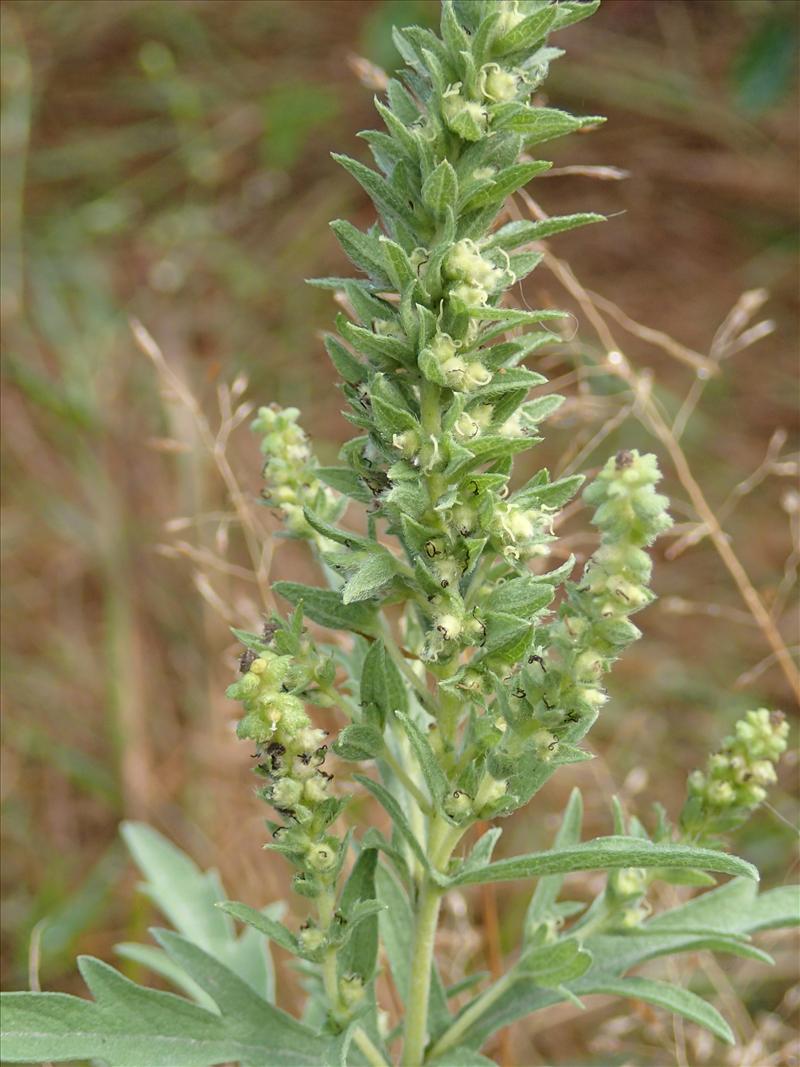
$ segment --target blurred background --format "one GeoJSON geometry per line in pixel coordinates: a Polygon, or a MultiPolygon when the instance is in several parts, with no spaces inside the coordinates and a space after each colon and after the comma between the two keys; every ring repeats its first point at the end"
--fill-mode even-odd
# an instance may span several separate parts
{"type": "MultiPolygon", "coordinates": [[[[2,7],[3,638],[3,985],[24,989],[33,970],[44,988],[81,991],[72,960],[77,951],[112,958],[113,943],[143,937],[155,914],[141,897],[116,832],[120,818],[148,819],[203,864],[220,868],[230,895],[257,906],[287,894],[287,868],[262,852],[264,807],[253,795],[249,753],[231,734],[236,708],[222,695],[236,665],[229,625],[252,625],[270,601],[264,574],[313,578],[300,546],[271,539],[278,524],[258,502],[260,461],[241,403],[299,405],[321,460],[331,462],[348,432],[318,333],[333,320],[334,295],[304,285],[305,277],[348,272],[326,222],[339,215],[368,226],[372,207],[328,155],[333,149],[368,158],[355,132],[373,124],[371,94],[397,62],[389,37],[392,22],[434,22],[438,7],[426,0],[8,0],[2,7]],[[133,340],[132,316],[156,339],[149,357],[133,340]]],[[[537,818],[523,812],[506,823],[505,853],[545,847],[572,784],[584,789],[590,833],[609,832],[611,794],[647,819],[656,799],[678,813],[687,772],[704,761],[743,710],[763,705],[797,711],[789,678],[800,641],[795,583],[800,555],[797,418],[797,6],[790,0],[606,0],[598,15],[558,36],[566,51],[545,87],[549,104],[609,118],[601,129],[545,146],[555,169],[530,187],[537,204],[516,201],[520,212],[604,211],[612,221],[556,239],[519,300],[574,310],[567,344],[538,358],[567,400],[530,462],[552,470],[595,469],[622,444],[658,452],[677,525],[657,548],[657,603],[641,618],[647,637],[627,654],[611,681],[612,698],[590,740],[603,759],[566,769],[541,793],[537,818]],[[600,366],[609,348],[625,351],[616,374],[600,366]]],[[[648,1009],[594,999],[587,1014],[561,1008],[498,1039],[491,1051],[505,1064],[797,1064],[794,941],[765,934],[777,968],[702,956],[676,962],[670,976],[716,998],[742,1042],[734,1053],[648,1009]]],[[[454,898],[441,933],[448,980],[499,961],[516,943],[528,896],[524,887],[454,898]]],[[[795,878],[797,757],[789,756],[770,801],[737,837],[735,850],[759,864],[767,887],[795,878]]],[[[565,527],[567,547],[586,557],[593,544],[581,512],[565,527]]],[[[296,1008],[299,987],[284,966],[278,1000],[296,1008]]]]}

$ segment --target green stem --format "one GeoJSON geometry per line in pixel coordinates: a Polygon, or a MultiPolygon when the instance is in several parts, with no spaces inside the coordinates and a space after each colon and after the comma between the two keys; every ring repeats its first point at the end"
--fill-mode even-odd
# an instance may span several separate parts
{"type": "Polygon", "coordinates": [[[470,1028],[506,991],[520,977],[512,970],[500,979],[488,990],[474,1001],[459,1017],[440,1038],[430,1051],[430,1058],[434,1059],[460,1043],[462,1037],[470,1028]]]}
{"type": "Polygon", "coordinates": [[[359,1027],[353,1033],[353,1042],[360,1050],[367,1060],[371,1067],[390,1067],[388,1062],[363,1029],[359,1027]]]}
{"type": "MultiPolygon", "coordinates": [[[[322,965],[323,982],[331,1013],[341,1022],[347,1011],[340,1000],[336,948],[331,948],[326,952],[322,965]]],[[[386,1059],[361,1027],[357,1027],[353,1032],[352,1040],[362,1052],[372,1067],[391,1067],[386,1059]]],[[[327,930],[333,918],[335,906],[335,898],[333,893],[329,891],[318,897],[318,911],[321,929],[327,930]]]]}
{"type": "Polygon", "coordinates": [[[381,756],[414,799],[421,810],[426,814],[430,814],[430,804],[420,788],[413,780],[397,758],[393,754],[389,748],[385,746],[381,756]]]}
{"type": "MultiPolygon", "coordinates": [[[[412,965],[404,1042],[403,1067],[422,1067],[427,1039],[428,1011],[435,938],[443,890],[426,875],[420,885],[417,901],[414,942],[412,952],[412,965]]],[[[429,847],[432,865],[439,871],[445,870],[453,851],[464,830],[435,817],[431,825],[429,847]]]]}
{"type": "Polygon", "coordinates": [[[427,1038],[427,1023],[432,963],[436,930],[442,895],[440,888],[426,878],[421,888],[417,910],[411,974],[403,1059],[404,1067],[421,1067],[427,1038]]]}

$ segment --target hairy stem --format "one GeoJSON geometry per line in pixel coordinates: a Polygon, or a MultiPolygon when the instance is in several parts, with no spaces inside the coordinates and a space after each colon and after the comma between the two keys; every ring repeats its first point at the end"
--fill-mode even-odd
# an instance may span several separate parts
{"type": "MultiPolygon", "coordinates": [[[[427,1039],[428,1009],[436,932],[443,891],[427,874],[422,880],[418,892],[415,921],[415,933],[412,954],[412,965],[404,1044],[403,1067],[422,1067],[427,1039]]],[[[434,818],[430,830],[429,846],[432,865],[439,871],[445,871],[456,844],[464,832],[462,828],[452,826],[440,819],[434,818]]]]}
{"type": "Polygon", "coordinates": [[[515,972],[511,971],[499,980],[473,1002],[445,1032],[432,1048],[430,1054],[430,1058],[434,1059],[459,1044],[462,1038],[470,1028],[506,991],[519,977],[515,972]]]}

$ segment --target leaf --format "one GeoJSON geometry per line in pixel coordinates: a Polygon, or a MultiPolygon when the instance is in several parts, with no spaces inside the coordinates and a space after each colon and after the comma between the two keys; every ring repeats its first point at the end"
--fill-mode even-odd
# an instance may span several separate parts
{"type": "Polygon", "coordinates": [[[497,55],[503,56],[523,50],[532,50],[533,46],[544,39],[557,17],[557,5],[549,5],[525,18],[496,40],[494,50],[497,55]]]}
{"type": "Polygon", "coordinates": [[[343,948],[339,950],[338,967],[340,975],[359,974],[366,984],[372,977],[376,964],[378,949],[378,911],[382,906],[376,899],[375,875],[378,853],[373,847],[362,850],[354,865],[340,898],[339,907],[347,920],[355,928],[343,948]],[[367,910],[362,909],[360,922],[357,907],[367,904],[373,905],[367,910]]]}
{"type": "Polygon", "coordinates": [[[335,220],[329,224],[342,248],[352,263],[370,277],[383,282],[388,286],[390,282],[381,253],[381,249],[378,239],[362,232],[346,220],[335,220]]]}
{"type": "MultiPolygon", "coordinates": [[[[540,878],[530,902],[524,924],[525,938],[529,937],[540,924],[552,914],[564,880],[563,875],[557,874],[540,878]]],[[[579,789],[574,788],[571,793],[557,834],[554,841],[554,849],[562,849],[577,845],[580,841],[583,812],[582,796],[579,789]]]]}
{"type": "Polygon", "coordinates": [[[356,359],[352,355],[339,340],[330,334],[325,334],[324,345],[335,368],[344,381],[350,384],[358,384],[363,380],[366,374],[366,367],[356,359]]]}
{"type": "Polygon", "coordinates": [[[187,994],[200,1006],[211,1011],[215,1010],[214,1001],[198,984],[161,949],[153,945],[124,942],[114,946],[115,953],[123,958],[138,963],[164,978],[179,990],[187,994]]]}
{"type": "Polygon", "coordinates": [[[543,220],[515,220],[501,227],[481,243],[484,248],[489,249],[499,248],[510,252],[522,245],[538,241],[558,233],[588,224],[605,221],[605,216],[593,213],[580,213],[571,215],[551,217],[543,220]]]}
{"type": "Polygon", "coordinates": [[[174,994],[139,987],[108,965],[90,957],[80,957],[79,966],[96,1002],[58,993],[10,993],[2,994],[3,1058],[14,1063],[98,1059],[123,1067],[207,1067],[229,1061],[247,1064],[268,1063],[273,1067],[334,1067],[338,1053],[333,1041],[322,1038],[264,1000],[231,971],[190,942],[176,934],[161,933],[170,954],[214,1000],[222,1014],[210,1012],[174,994]]]}
{"type": "Polygon", "coordinates": [[[396,830],[406,841],[425,870],[439,884],[445,884],[445,877],[432,870],[427,856],[420,842],[414,833],[399,803],[386,787],[380,783],[363,775],[354,774],[353,778],[365,787],[379,802],[391,818],[396,830]]]}
{"type": "Polygon", "coordinates": [[[543,376],[526,368],[514,368],[512,369],[502,369],[496,373],[491,383],[482,387],[474,393],[475,397],[482,401],[491,400],[509,391],[522,390],[526,391],[539,385],[546,383],[547,379],[543,376]]]}
{"type": "Polygon", "coordinates": [[[273,589],[296,607],[302,601],[304,614],[314,622],[333,630],[348,630],[367,635],[375,633],[378,625],[375,607],[367,605],[355,604],[344,605],[340,593],[287,581],[281,581],[274,584],[273,589]]]}
{"type": "Polygon", "coordinates": [[[184,853],[151,827],[142,823],[124,822],[121,827],[121,834],[136,864],[146,879],[141,888],[176,929],[187,938],[217,958],[242,978],[260,995],[264,995],[272,984],[272,964],[263,942],[248,937],[237,940],[232,922],[214,906],[227,895],[216,871],[204,872],[184,853]]]}
{"type": "Polygon", "coordinates": [[[383,177],[363,164],[342,154],[332,153],[332,158],[351,174],[367,193],[384,219],[389,223],[399,219],[413,228],[414,220],[407,207],[395,190],[383,177]]]}
{"type": "Polygon", "coordinates": [[[362,503],[369,504],[372,500],[372,496],[357,473],[348,467],[316,467],[314,473],[324,484],[349,497],[362,503]]]}
{"type": "Polygon", "coordinates": [[[399,670],[387,652],[382,640],[376,640],[370,647],[363,664],[360,685],[360,703],[366,714],[371,711],[377,715],[381,728],[385,725],[386,718],[394,712],[406,713],[408,709],[408,694],[405,682],[399,670]]]}
{"type": "Polygon", "coordinates": [[[560,110],[541,107],[542,108],[526,108],[522,111],[510,116],[501,126],[523,136],[528,147],[549,141],[576,131],[588,125],[598,124],[605,120],[598,116],[578,117],[560,110]]]}
{"type": "Polygon", "coordinates": [[[342,730],[333,746],[334,752],[343,759],[350,761],[358,761],[374,759],[383,751],[384,745],[383,737],[380,731],[374,726],[365,724],[352,724],[347,726],[342,730]]]}
{"type": "Polygon", "coordinates": [[[564,983],[573,981],[586,973],[592,962],[592,954],[581,947],[578,938],[567,938],[548,945],[541,945],[527,950],[521,958],[518,965],[520,973],[540,986],[554,988],[564,983]]]}
{"type": "Polygon", "coordinates": [[[574,475],[560,479],[555,482],[538,485],[533,484],[533,480],[512,496],[511,501],[515,506],[523,508],[531,508],[544,507],[558,509],[564,506],[577,492],[585,480],[583,475],[574,475]]]}
{"type": "Polygon", "coordinates": [[[379,926],[382,946],[387,955],[393,979],[402,1003],[406,1004],[408,1000],[411,969],[411,954],[412,940],[409,936],[409,931],[413,929],[414,918],[407,896],[395,878],[383,865],[379,863],[375,873],[375,881],[378,900],[385,905],[385,909],[379,916],[379,926]]]}
{"type": "Polygon", "coordinates": [[[658,845],[620,836],[611,836],[565,848],[560,848],[492,863],[480,870],[457,875],[451,881],[451,885],[476,884],[553,874],[563,874],[581,870],[614,869],[629,867],[694,867],[735,875],[742,875],[758,881],[758,870],[750,863],[722,852],[687,845],[671,844],[658,845]]]}
{"type": "MultiPolygon", "coordinates": [[[[653,958],[706,947],[706,942],[694,935],[677,933],[681,927],[709,928],[741,936],[764,930],[796,925],[800,922],[800,886],[784,886],[759,895],[753,882],[745,879],[735,879],[722,886],[662,914],[645,924],[644,932],[628,931],[619,935],[602,935],[590,937],[586,943],[594,958],[593,969],[571,986],[571,993],[580,995],[594,982],[617,978],[635,966],[653,958]]],[[[521,1018],[565,999],[564,994],[516,983],[496,1000],[489,1009],[460,1039],[465,1046],[478,1047],[495,1031],[521,1018]]]]}
{"type": "Polygon", "coordinates": [[[368,599],[377,594],[395,575],[398,571],[398,564],[394,556],[386,549],[381,548],[370,553],[367,557],[349,577],[342,590],[342,601],[345,606],[368,599]]]}
{"type": "Polygon", "coordinates": [[[424,203],[437,218],[444,217],[449,207],[455,210],[458,199],[458,180],[454,169],[448,160],[444,159],[431,173],[422,185],[422,198],[424,203]]]}
{"type": "Polygon", "coordinates": [[[582,20],[592,15],[598,10],[601,0],[561,0],[556,6],[556,17],[552,30],[558,30],[582,20]]]}
{"type": "Polygon", "coordinates": [[[528,163],[519,163],[508,167],[497,175],[492,185],[477,192],[459,207],[462,213],[471,212],[490,205],[499,205],[510,195],[527,184],[532,178],[550,168],[551,163],[544,161],[536,161],[528,163]]]}
{"type": "Polygon", "coordinates": [[[595,983],[582,983],[581,994],[599,993],[642,1000],[685,1018],[701,1026],[728,1044],[735,1045],[735,1038],[728,1024],[714,1007],[690,991],[667,983],[639,977],[608,979],[595,983]]]}
{"type": "Polygon", "coordinates": [[[228,901],[220,901],[216,906],[236,919],[247,924],[293,955],[298,955],[298,945],[297,938],[281,923],[260,911],[240,902],[228,901]]]}
{"type": "Polygon", "coordinates": [[[411,745],[420,767],[431,797],[436,805],[441,805],[448,790],[448,784],[447,779],[425,735],[404,711],[395,711],[395,717],[400,723],[411,745]]]}
{"type": "Polygon", "coordinates": [[[485,602],[486,610],[505,613],[527,621],[531,620],[548,606],[554,595],[553,587],[528,576],[521,576],[496,585],[494,589],[485,602]]]}

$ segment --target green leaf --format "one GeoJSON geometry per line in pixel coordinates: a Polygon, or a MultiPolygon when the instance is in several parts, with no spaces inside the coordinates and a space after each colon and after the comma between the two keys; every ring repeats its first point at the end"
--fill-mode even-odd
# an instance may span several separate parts
{"type": "Polygon", "coordinates": [[[418,762],[430,794],[435,804],[441,805],[448,791],[448,784],[447,779],[425,735],[406,713],[402,711],[395,711],[395,717],[400,723],[410,743],[418,762]]]}
{"type": "Polygon", "coordinates": [[[383,864],[379,864],[375,872],[377,899],[386,906],[379,916],[379,924],[381,944],[387,955],[395,986],[403,1004],[408,1003],[411,969],[411,958],[412,940],[409,936],[409,931],[413,929],[414,918],[407,896],[395,878],[383,864]]]}
{"type": "Polygon", "coordinates": [[[347,580],[342,590],[342,601],[345,606],[368,599],[376,595],[398,572],[399,567],[396,558],[387,550],[380,547],[377,551],[373,551],[360,563],[347,580]]]}
{"type": "Polygon", "coordinates": [[[227,895],[216,871],[202,872],[190,858],[154,829],[142,823],[124,822],[121,827],[121,834],[133,858],[146,880],[141,888],[176,929],[187,938],[217,958],[249,984],[257,993],[264,995],[272,984],[272,964],[263,942],[248,937],[237,940],[232,922],[214,906],[227,895]]]}
{"type": "Polygon", "coordinates": [[[520,163],[510,166],[499,173],[490,187],[480,190],[470,197],[460,208],[461,213],[470,212],[492,205],[499,205],[510,195],[527,184],[534,177],[550,168],[552,164],[545,161],[536,161],[528,163],[520,163]]]}
{"type": "Polygon", "coordinates": [[[557,109],[541,108],[527,108],[523,111],[509,116],[501,126],[523,136],[528,147],[546,142],[576,131],[588,125],[598,124],[605,120],[598,116],[577,117],[557,109]]]}
{"type": "Polygon", "coordinates": [[[558,30],[573,24],[593,15],[599,8],[601,0],[561,0],[556,6],[556,17],[552,30],[558,30]]]}
{"type": "Polygon", "coordinates": [[[329,224],[342,248],[352,263],[370,277],[382,282],[389,286],[390,280],[387,274],[378,239],[362,232],[346,220],[335,220],[329,224]]]}
{"type": "MultiPolygon", "coordinates": [[[[524,937],[528,937],[537,929],[541,922],[549,918],[554,912],[554,908],[563,884],[564,876],[559,874],[540,877],[530,902],[524,924],[524,937]]],[[[582,797],[579,788],[573,788],[553,845],[556,850],[572,847],[580,843],[583,812],[582,797]]]]}
{"type": "Polygon", "coordinates": [[[557,216],[538,221],[524,220],[513,221],[501,227],[481,243],[484,248],[489,249],[499,248],[510,252],[522,245],[541,240],[559,233],[588,224],[605,221],[605,216],[593,213],[581,213],[565,216],[557,216]]]}
{"type": "MultiPolygon", "coordinates": [[[[741,936],[764,930],[796,925],[800,922],[800,886],[784,886],[759,895],[753,881],[735,879],[651,920],[639,931],[627,931],[621,934],[591,936],[585,946],[593,953],[594,965],[587,975],[571,985],[571,993],[581,995],[592,982],[617,978],[634,967],[656,957],[705,948],[707,943],[702,936],[678,933],[681,928],[711,929],[741,936]]],[[[533,988],[522,983],[516,983],[502,994],[461,1039],[464,1045],[477,1048],[495,1031],[533,1012],[545,1009],[566,997],[563,993],[533,988]]]]}
{"type": "Polygon", "coordinates": [[[582,947],[577,938],[567,938],[548,945],[540,945],[529,949],[521,956],[518,966],[520,973],[541,987],[554,988],[564,983],[573,981],[586,973],[592,962],[592,955],[582,947]]]}
{"type": "Polygon", "coordinates": [[[304,585],[300,583],[283,581],[275,583],[272,589],[295,606],[302,602],[305,615],[314,622],[333,630],[347,630],[367,635],[375,634],[378,626],[375,608],[369,605],[353,604],[343,604],[341,595],[337,592],[304,585]]]}
{"type": "Polygon", "coordinates": [[[399,670],[387,652],[382,640],[376,640],[370,647],[363,664],[360,685],[360,702],[365,714],[375,714],[382,729],[388,716],[395,712],[408,713],[408,694],[405,682],[399,670]]]}
{"type": "Polygon", "coordinates": [[[486,609],[493,612],[500,612],[512,615],[524,620],[529,621],[552,602],[554,591],[552,586],[539,582],[533,577],[521,576],[496,585],[494,589],[485,602],[486,609]]]}
{"type": "Polygon", "coordinates": [[[422,185],[422,198],[424,203],[437,218],[444,217],[448,208],[455,210],[458,200],[458,180],[454,169],[448,160],[444,159],[428,177],[422,185]]]}
{"type": "Polygon", "coordinates": [[[758,882],[758,870],[750,863],[722,852],[680,844],[654,844],[631,838],[614,836],[603,837],[567,848],[560,848],[492,863],[481,870],[458,875],[452,879],[452,885],[475,884],[573,872],[578,870],[611,869],[630,867],[692,867],[748,877],[758,882]]]}
{"type": "Polygon", "coordinates": [[[639,977],[608,979],[594,983],[589,980],[581,986],[581,994],[597,993],[637,999],[665,1009],[701,1026],[728,1044],[734,1045],[735,1038],[728,1024],[715,1008],[688,990],[667,983],[639,977]]]}
{"type": "Polygon", "coordinates": [[[216,906],[236,919],[247,924],[293,955],[298,955],[298,945],[297,938],[281,923],[260,911],[254,909],[243,903],[231,901],[220,901],[216,906]]]}
{"type": "Polygon", "coordinates": [[[372,978],[377,960],[378,946],[378,911],[382,906],[376,899],[375,875],[378,853],[373,847],[362,850],[354,865],[340,898],[339,907],[349,924],[356,927],[339,953],[338,968],[340,975],[359,974],[365,983],[372,978]],[[370,904],[368,911],[362,908],[360,922],[357,907],[370,904]]]}
{"type": "Polygon", "coordinates": [[[396,830],[406,841],[425,870],[440,884],[445,884],[446,879],[431,868],[428,858],[420,842],[414,833],[399,803],[386,787],[374,780],[359,774],[354,774],[354,779],[363,785],[379,802],[390,816],[396,830]]]}
{"type": "Polygon", "coordinates": [[[550,5],[526,17],[495,41],[494,50],[496,55],[503,56],[525,50],[532,50],[533,46],[544,39],[557,17],[557,5],[550,5]]]}
{"type": "Polygon", "coordinates": [[[124,942],[114,945],[114,952],[124,959],[130,960],[143,966],[164,978],[177,989],[189,995],[199,1006],[211,1011],[215,1011],[214,1001],[196,982],[161,949],[153,945],[124,942]]]}
{"type": "Polygon", "coordinates": [[[399,219],[413,228],[414,220],[406,205],[392,186],[380,175],[363,164],[342,154],[332,153],[332,158],[351,174],[367,193],[384,219],[389,223],[399,219]]]}
{"type": "Polygon", "coordinates": [[[406,252],[399,244],[387,237],[382,235],[378,240],[383,251],[387,270],[397,291],[402,292],[409,284],[413,284],[417,278],[416,272],[406,252]]]}
{"type": "Polygon", "coordinates": [[[533,480],[512,496],[511,501],[515,506],[523,508],[538,508],[545,507],[555,509],[559,509],[571,500],[581,487],[585,479],[583,475],[574,475],[560,479],[554,483],[533,484],[533,480]]]}
{"type": "Polygon", "coordinates": [[[18,1063],[96,1059],[113,1063],[117,1067],[206,1067],[230,1061],[247,1064],[268,1063],[277,1067],[318,1067],[337,1064],[338,1048],[333,1041],[320,1037],[262,999],[246,983],[212,957],[181,936],[165,932],[161,935],[172,958],[213,998],[221,1014],[212,1013],[174,994],[139,987],[103,962],[86,956],[79,959],[81,971],[95,998],[95,1002],[58,993],[8,993],[2,995],[3,1059],[18,1063]]]}
{"type": "Polygon", "coordinates": [[[352,355],[339,340],[332,335],[326,334],[324,340],[324,345],[335,368],[344,381],[354,385],[360,383],[366,377],[366,367],[356,359],[352,355]]]}
{"type": "Polygon", "coordinates": [[[358,761],[374,759],[383,751],[384,743],[381,732],[375,726],[364,724],[352,724],[347,726],[342,730],[333,746],[334,752],[343,759],[350,761],[358,761]]]}
{"type": "Polygon", "coordinates": [[[357,473],[348,467],[315,467],[315,474],[324,484],[343,494],[361,503],[370,504],[372,496],[357,473]]]}

